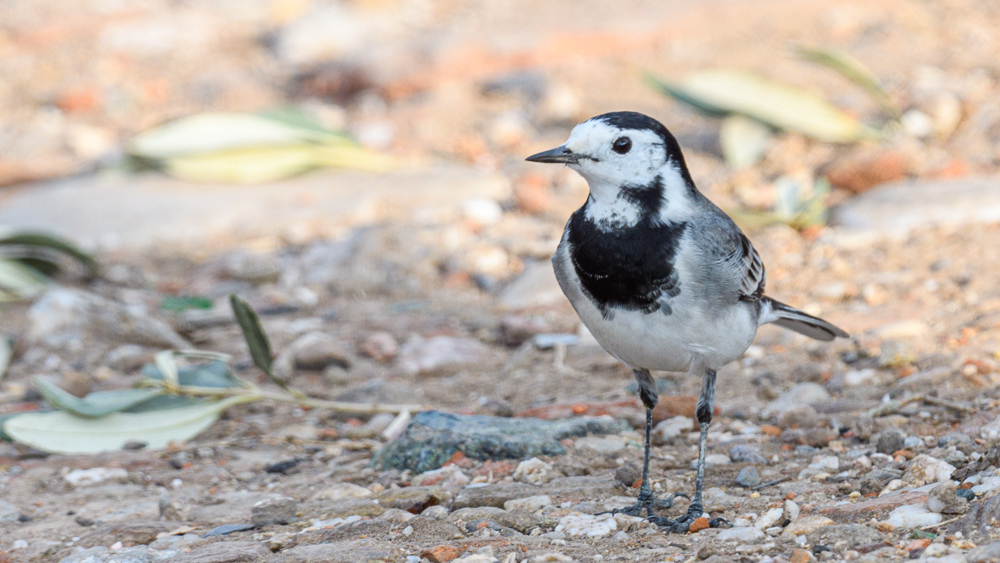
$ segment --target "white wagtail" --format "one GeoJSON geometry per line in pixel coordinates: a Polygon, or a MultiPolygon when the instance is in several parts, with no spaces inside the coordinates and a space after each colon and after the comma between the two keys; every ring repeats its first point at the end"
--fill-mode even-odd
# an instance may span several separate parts
{"type": "Polygon", "coordinates": [[[677,141],[663,124],[635,111],[602,114],[576,126],[562,146],[530,156],[527,161],[565,164],[586,178],[591,192],[585,204],[571,216],[552,261],[559,284],[587,328],[607,351],[633,370],[646,411],[645,444],[641,489],[636,505],[622,512],[640,516],[644,508],[650,521],[680,533],[703,514],[702,495],[707,431],[712,420],[717,370],[741,356],[751,343],[759,326],[770,322],[824,342],[849,335],[836,326],[765,296],[765,270],[758,252],[730,218],[696,189],[677,141]],[[692,373],[704,379],[696,409],[700,437],[695,494],[685,515],[675,520],[655,515],[654,508],[669,508],[678,492],[663,500],[654,500],[649,483],[650,431],[659,393],[649,370],[692,373]]]}

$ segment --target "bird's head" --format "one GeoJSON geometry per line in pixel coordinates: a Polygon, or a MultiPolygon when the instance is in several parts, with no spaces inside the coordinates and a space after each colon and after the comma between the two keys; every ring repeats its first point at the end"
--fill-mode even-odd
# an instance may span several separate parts
{"type": "Polygon", "coordinates": [[[618,197],[619,190],[663,184],[669,189],[671,184],[688,189],[694,188],[678,143],[671,133],[658,121],[641,113],[631,112],[614,112],[596,116],[576,126],[565,143],[559,147],[529,156],[526,160],[533,162],[565,164],[579,173],[587,180],[595,196],[601,197],[601,192],[608,192],[608,196],[618,197]]]}

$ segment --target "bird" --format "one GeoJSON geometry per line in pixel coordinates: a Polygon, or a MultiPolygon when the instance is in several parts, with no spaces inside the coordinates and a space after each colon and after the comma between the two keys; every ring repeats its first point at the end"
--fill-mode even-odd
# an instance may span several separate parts
{"type": "MultiPolygon", "coordinates": [[[[843,329],[765,295],[766,270],[758,251],[731,218],[698,190],[690,174],[678,142],[664,124],[642,113],[622,111],[599,115],[575,126],[564,145],[526,157],[529,162],[562,164],[582,175],[590,187],[587,201],[570,216],[551,262],[559,285],[587,329],[606,351],[632,370],[645,411],[645,432],[641,485],[635,506],[618,511],[645,518],[670,532],[687,532],[692,522],[705,514],[702,500],[707,434],[713,415],[717,371],[745,353],[760,326],[771,323],[821,341],[849,337],[843,329]],[[658,390],[651,371],[679,372],[701,377],[702,384],[695,411],[700,433],[694,497],[678,491],[661,500],[653,497],[649,479],[650,441],[653,409],[658,403],[658,390]],[[674,520],[657,514],[658,510],[670,508],[677,495],[689,499],[688,512],[674,520]]],[[[717,517],[710,525],[723,527],[727,522],[717,517]]]]}

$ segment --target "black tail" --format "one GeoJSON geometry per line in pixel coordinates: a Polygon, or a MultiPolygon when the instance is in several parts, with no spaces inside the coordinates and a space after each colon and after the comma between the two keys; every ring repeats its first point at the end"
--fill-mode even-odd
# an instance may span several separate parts
{"type": "Polygon", "coordinates": [[[765,296],[762,300],[763,309],[760,324],[773,323],[782,327],[821,341],[831,341],[837,337],[849,337],[848,333],[828,322],[765,296]]]}

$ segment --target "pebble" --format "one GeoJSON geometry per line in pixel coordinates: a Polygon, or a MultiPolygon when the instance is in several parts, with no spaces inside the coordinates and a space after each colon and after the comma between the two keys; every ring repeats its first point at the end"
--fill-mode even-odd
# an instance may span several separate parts
{"type": "Polygon", "coordinates": [[[586,436],[576,440],[574,446],[579,450],[588,451],[600,455],[612,455],[620,452],[624,450],[627,444],[627,439],[620,436],[586,436]]]}
{"type": "Polygon", "coordinates": [[[260,501],[252,506],[251,517],[253,524],[258,527],[262,527],[274,524],[288,524],[297,520],[297,515],[298,503],[295,499],[287,497],[281,497],[279,498],[271,499],[260,501]]]}
{"type": "Polygon", "coordinates": [[[373,492],[369,489],[352,483],[341,482],[332,484],[316,494],[315,498],[322,500],[337,500],[349,498],[360,498],[372,496],[373,492]]]}
{"type": "Polygon", "coordinates": [[[294,366],[300,370],[313,371],[321,371],[331,365],[340,367],[345,369],[351,366],[345,346],[337,339],[327,333],[318,331],[308,333],[296,339],[288,349],[294,358],[294,366]]]}
{"type": "Polygon", "coordinates": [[[17,522],[21,515],[20,510],[12,504],[2,500],[0,500],[0,523],[11,522],[17,522]]]}
{"type": "Polygon", "coordinates": [[[858,370],[853,370],[849,371],[844,374],[844,385],[851,387],[855,387],[867,384],[874,378],[877,372],[873,369],[869,368],[868,369],[858,370]]]}
{"type": "Polygon", "coordinates": [[[124,469],[118,468],[97,467],[95,468],[74,470],[68,473],[64,476],[64,480],[71,485],[75,487],[92,485],[113,479],[125,479],[129,476],[124,469]]]}
{"type": "Polygon", "coordinates": [[[758,530],[763,531],[779,523],[783,513],[783,508],[779,507],[771,509],[760,515],[754,523],[754,527],[758,530]]]}
{"type": "Polygon", "coordinates": [[[471,479],[456,465],[450,464],[435,470],[428,471],[415,476],[411,481],[411,485],[439,485],[447,489],[459,489],[469,484],[471,479]]]}
{"type": "Polygon", "coordinates": [[[752,542],[764,538],[765,536],[764,532],[754,527],[733,527],[735,528],[724,529],[719,532],[717,539],[721,541],[729,541],[752,542]]]}
{"type": "MultiPolygon", "coordinates": [[[[719,453],[721,454],[710,454],[705,457],[705,462],[707,466],[719,466],[728,465],[732,463],[728,455],[719,453]]],[[[698,462],[694,461],[692,465],[693,468],[696,468],[698,462]]]]}
{"type": "Polygon", "coordinates": [[[435,336],[427,339],[415,337],[402,346],[399,356],[398,361],[403,370],[412,375],[421,375],[428,376],[441,375],[455,371],[463,366],[481,361],[488,354],[488,348],[482,342],[472,339],[447,336],[435,336]]]}
{"type": "Polygon", "coordinates": [[[928,507],[931,512],[946,514],[964,514],[968,509],[968,500],[957,495],[958,484],[951,481],[936,484],[928,493],[928,507]]]}
{"type": "Polygon", "coordinates": [[[940,523],[943,519],[942,515],[938,513],[932,512],[924,505],[903,505],[893,510],[889,515],[886,521],[896,528],[910,529],[932,525],[940,523]]]}
{"type": "Polygon", "coordinates": [[[812,459],[808,467],[811,469],[828,472],[836,472],[839,468],[839,458],[836,456],[829,455],[831,456],[817,456],[812,459]]]}
{"type": "Polygon", "coordinates": [[[513,478],[518,481],[535,485],[539,485],[547,483],[557,476],[553,469],[553,465],[536,457],[532,457],[519,463],[513,474],[513,478]]]}
{"type": "Polygon", "coordinates": [[[820,515],[808,515],[800,518],[785,527],[782,537],[788,538],[801,535],[808,534],[823,527],[834,524],[833,520],[827,517],[820,515]]]}
{"type": "Polygon", "coordinates": [[[980,437],[992,443],[1000,441],[1000,416],[980,428],[980,437]]]}
{"type": "Polygon", "coordinates": [[[879,433],[875,438],[876,450],[880,453],[891,455],[895,452],[905,447],[905,435],[899,428],[889,428],[879,433]]]}
{"type": "Polygon", "coordinates": [[[782,506],[782,515],[779,523],[786,523],[794,522],[798,517],[800,513],[800,506],[792,500],[784,500],[782,506]]]}
{"type": "Polygon", "coordinates": [[[804,382],[796,385],[769,403],[761,412],[760,417],[765,420],[787,410],[803,405],[809,405],[830,400],[829,392],[822,386],[816,383],[810,382],[804,382]]]}
{"type": "Polygon", "coordinates": [[[617,531],[617,522],[611,514],[591,515],[578,513],[574,513],[562,517],[554,530],[558,532],[564,532],[567,536],[574,537],[606,537],[611,535],[617,531]]]}
{"type": "Polygon", "coordinates": [[[509,500],[504,503],[504,510],[525,510],[531,512],[537,511],[553,505],[552,500],[548,495],[537,495],[529,497],[509,500]]]}
{"type": "Polygon", "coordinates": [[[239,251],[226,257],[223,264],[223,272],[232,279],[256,284],[260,284],[277,281],[281,275],[282,269],[281,263],[274,255],[239,251]]]}
{"type": "Polygon", "coordinates": [[[661,421],[655,425],[651,433],[651,441],[656,445],[664,445],[681,436],[691,431],[692,427],[692,419],[686,416],[675,416],[661,421]]]}
{"type": "Polygon", "coordinates": [[[750,463],[760,465],[767,465],[767,459],[761,454],[758,447],[744,444],[740,444],[733,447],[730,451],[729,457],[733,463],[750,463]]]}
{"type": "Polygon", "coordinates": [[[370,358],[378,362],[388,362],[392,360],[399,354],[400,348],[398,342],[392,334],[387,332],[376,332],[367,336],[360,346],[361,352],[370,358]]]}
{"type": "Polygon", "coordinates": [[[743,468],[738,474],[735,481],[741,486],[747,488],[755,487],[761,483],[761,479],[758,470],[753,466],[749,466],[743,468]]]}
{"type": "Polygon", "coordinates": [[[903,482],[919,487],[926,484],[950,480],[952,474],[956,469],[953,465],[925,454],[919,454],[909,464],[902,477],[903,482]]]}

